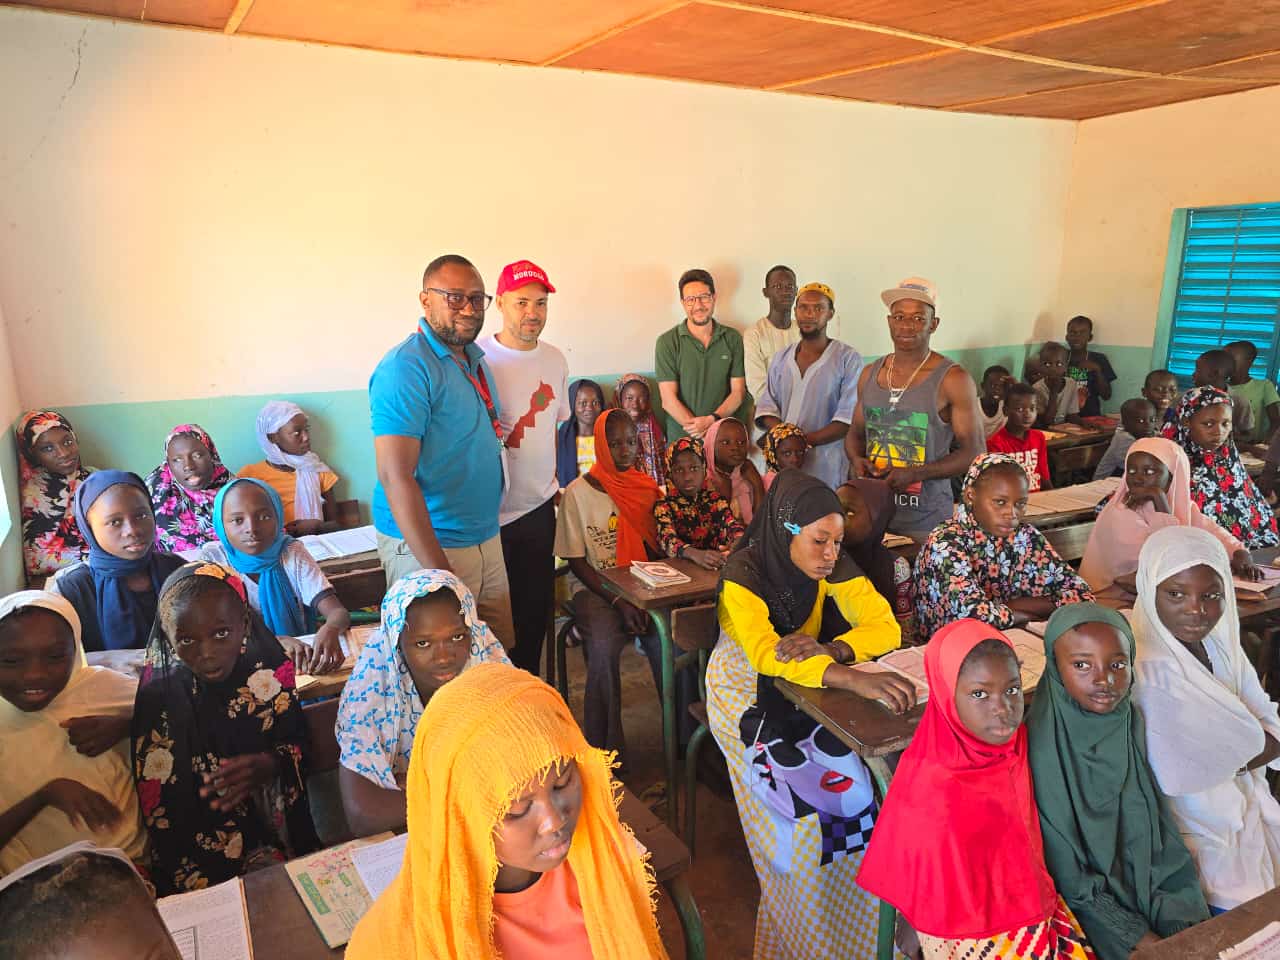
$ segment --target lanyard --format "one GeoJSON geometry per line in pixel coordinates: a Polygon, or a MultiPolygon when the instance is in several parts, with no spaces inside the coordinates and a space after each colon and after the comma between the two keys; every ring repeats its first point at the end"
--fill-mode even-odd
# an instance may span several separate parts
{"type": "Polygon", "coordinates": [[[459,369],[470,382],[483,402],[489,417],[496,437],[500,445],[505,445],[502,429],[489,387],[482,368],[477,367],[478,378],[472,375],[466,367],[456,356],[451,354],[452,358],[459,369]]]}

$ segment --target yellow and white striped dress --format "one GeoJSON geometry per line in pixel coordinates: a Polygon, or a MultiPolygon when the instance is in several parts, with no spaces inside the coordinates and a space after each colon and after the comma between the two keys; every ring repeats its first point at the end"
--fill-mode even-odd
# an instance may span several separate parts
{"type": "MultiPolygon", "coordinates": [[[[805,737],[800,747],[812,761],[809,782],[782,768],[759,734],[756,720],[759,676],[783,677],[805,686],[820,687],[822,675],[833,660],[823,654],[798,662],[779,662],[773,654],[779,638],[770,622],[766,602],[738,583],[724,581],[719,601],[720,639],[710,659],[707,674],[707,705],[711,730],[727,761],[744,833],[761,888],[753,957],[757,960],[857,960],[874,957],[878,901],[854,882],[874,817],[874,808],[857,810],[874,794],[869,771],[858,757],[846,751],[843,756],[820,750],[823,731],[805,737]],[[790,789],[801,814],[788,816],[785,794],[790,789]]],[[[890,607],[864,576],[838,583],[820,581],[817,601],[801,632],[818,637],[824,600],[830,596],[853,628],[838,638],[848,643],[861,661],[898,647],[901,634],[890,607]]]]}

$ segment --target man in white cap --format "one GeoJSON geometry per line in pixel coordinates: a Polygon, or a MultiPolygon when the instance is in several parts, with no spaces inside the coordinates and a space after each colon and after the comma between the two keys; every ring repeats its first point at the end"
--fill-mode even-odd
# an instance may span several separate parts
{"type": "Polygon", "coordinates": [[[866,367],[861,374],[853,422],[845,440],[852,477],[884,478],[892,490],[897,508],[890,529],[922,541],[937,524],[951,518],[954,506],[950,479],[964,474],[975,457],[985,450],[975,382],[959,364],[931,350],[930,340],[939,323],[936,286],[924,278],[910,277],[880,295],[889,310],[888,323],[894,351],[866,367]]]}
{"type": "Polygon", "coordinates": [[[556,291],[541,267],[525,259],[505,266],[498,280],[496,302],[502,318],[502,329],[477,341],[494,376],[502,404],[499,415],[508,456],[509,483],[501,502],[499,517],[503,556],[507,571],[516,645],[508,652],[514,665],[537,675],[554,586],[555,498],[559,488],[556,477],[556,424],[571,417],[567,386],[568,370],[564,354],[540,338],[547,320],[549,295],[556,291]]]}

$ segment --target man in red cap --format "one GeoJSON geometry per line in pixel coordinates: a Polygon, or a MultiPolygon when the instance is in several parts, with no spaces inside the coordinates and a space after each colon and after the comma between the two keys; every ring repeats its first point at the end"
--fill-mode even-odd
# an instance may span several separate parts
{"type": "Polygon", "coordinates": [[[508,456],[508,483],[499,511],[500,532],[508,578],[516,644],[509,652],[512,663],[537,675],[554,581],[555,498],[558,491],[556,472],[556,425],[573,415],[568,402],[566,359],[557,348],[539,339],[547,320],[549,295],[555,291],[544,270],[529,260],[521,260],[504,267],[498,280],[496,302],[502,318],[501,330],[478,341],[502,399],[500,418],[508,456]]]}

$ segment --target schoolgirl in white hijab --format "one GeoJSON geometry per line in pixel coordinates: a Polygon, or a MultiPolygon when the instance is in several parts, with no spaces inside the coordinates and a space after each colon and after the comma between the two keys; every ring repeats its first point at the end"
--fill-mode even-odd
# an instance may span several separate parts
{"type": "Polygon", "coordinates": [[[1265,777],[1266,767],[1280,769],[1280,718],[1242,649],[1230,565],[1224,547],[1214,535],[1197,528],[1178,526],[1153,532],[1141,549],[1137,577],[1138,602],[1133,623],[1136,641],[1134,698],[1145,719],[1149,763],[1198,868],[1207,902],[1216,913],[1229,909],[1280,885],[1280,806],[1271,794],[1265,777]]]}

